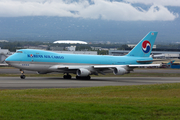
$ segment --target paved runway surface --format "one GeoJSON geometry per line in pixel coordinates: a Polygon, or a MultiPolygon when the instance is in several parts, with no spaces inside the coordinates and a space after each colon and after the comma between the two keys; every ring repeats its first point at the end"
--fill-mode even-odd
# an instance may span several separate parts
{"type": "MultiPolygon", "coordinates": [[[[161,77],[134,77],[136,78],[130,77],[94,77],[90,80],[77,80],[74,78],[70,80],[65,80],[61,78],[56,77],[52,78],[46,77],[28,77],[24,80],[23,80],[18,77],[0,77],[0,89],[19,89],[38,88],[64,88],[79,87],[83,87],[102,86],[111,86],[130,85],[137,85],[150,84],[169,83],[180,82],[180,78],[168,77],[165,78],[161,77]]],[[[133,73],[180,73],[180,70],[178,69],[175,70],[171,69],[134,69],[133,73]]],[[[20,74],[20,71],[17,69],[12,69],[14,68],[10,69],[0,69],[0,74],[20,74]]],[[[37,72],[29,71],[25,71],[25,74],[33,74],[37,72]]]]}
{"type": "MultiPolygon", "coordinates": [[[[180,73],[180,69],[133,69],[135,70],[130,73],[180,73]]],[[[0,74],[20,74],[20,73],[19,69],[11,68],[13,69],[0,69],[0,74]]],[[[36,74],[36,72],[34,71],[25,71],[26,74],[36,74]]]]}
{"type": "Polygon", "coordinates": [[[35,77],[27,77],[27,78],[23,80],[18,77],[0,77],[0,89],[20,89],[39,88],[69,88],[84,87],[103,86],[114,86],[131,85],[135,85],[152,84],[171,83],[176,83],[180,82],[180,78],[178,77],[134,77],[95,77],[90,80],[77,80],[74,78],[70,80],[65,80],[61,78],[53,77],[55,78],[35,77]]]}

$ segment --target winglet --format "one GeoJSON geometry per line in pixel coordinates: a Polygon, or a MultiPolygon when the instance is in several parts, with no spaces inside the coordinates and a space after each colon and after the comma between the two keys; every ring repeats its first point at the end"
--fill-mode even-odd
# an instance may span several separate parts
{"type": "Polygon", "coordinates": [[[150,32],[136,45],[126,56],[142,57],[149,57],[152,50],[152,48],[154,44],[156,37],[158,33],[159,32],[152,31],[150,32]]]}

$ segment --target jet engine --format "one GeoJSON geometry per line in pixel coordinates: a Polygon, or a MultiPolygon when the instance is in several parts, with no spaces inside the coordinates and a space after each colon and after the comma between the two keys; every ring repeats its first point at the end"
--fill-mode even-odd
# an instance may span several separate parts
{"type": "Polygon", "coordinates": [[[123,75],[129,72],[125,69],[120,67],[118,68],[117,66],[115,69],[114,67],[113,73],[116,75],[123,75]]]}
{"type": "Polygon", "coordinates": [[[85,77],[86,76],[90,75],[92,73],[88,70],[83,68],[79,69],[76,71],[77,76],[85,77]]]}

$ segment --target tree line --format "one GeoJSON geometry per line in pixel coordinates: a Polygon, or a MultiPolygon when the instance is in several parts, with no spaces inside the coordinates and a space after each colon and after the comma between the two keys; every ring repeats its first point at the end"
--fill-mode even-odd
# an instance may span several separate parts
{"type": "MultiPolygon", "coordinates": [[[[31,41],[33,42],[27,41],[16,41],[12,42],[2,42],[0,43],[0,47],[3,49],[9,49],[9,51],[14,52],[17,50],[15,49],[23,49],[25,45],[26,46],[31,46],[48,45],[47,50],[52,50],[49,48],[54,47],[63,47],[76,46],[76,51],[97,51],[99,55],[100,54],[104,55],[108,54],[108,50],[94,49],[91,47],[97,47],[110,49],[111,48],[116,48],[118,50],[129,50],[133,49],[127,46],[129,45],[125,44],[85,44],[87,45],[81,44],[56,44],[47,42],[31,41]]],[[[180,44],[171,44],[165,45],[160,44],[156,45],[157,48],[152,50],[159,51],[167,51],[165,50],[174,51],[180,51],[180,44]]]]}

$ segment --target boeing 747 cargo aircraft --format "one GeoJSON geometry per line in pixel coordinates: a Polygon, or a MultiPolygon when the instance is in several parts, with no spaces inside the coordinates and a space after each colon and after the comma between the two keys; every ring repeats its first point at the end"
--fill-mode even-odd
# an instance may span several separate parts
{"type": "Polygon", "coordinates": [[[21,73],[22,73],[21,78],[21,79],[25,79],[24,70],[36,71],[40,74],[44,74],[54,72],[64,73],[63,79],[71,79],[71,75],[69,74],[76,74],[76,79],[91,79],[90,75],[94,75],[103,74],[107,73],[112,72],[116,75],[123,75],[129,73],[135,68],[139,67],[152,66],[160,66],[160,64],[150,64],[153,62],[153,58],[149,57],[157,35],[157,32],[152,31],[147,34],[127,55],[123,56],[116,56],[94,55],[90,55],[68,54],[63,54],[47,51],[39,50],[27,49],[23,49],[19,50],[14,54],[9,57],[5,60],[8,64],[16,68],[20,69],[21,73]]]}

